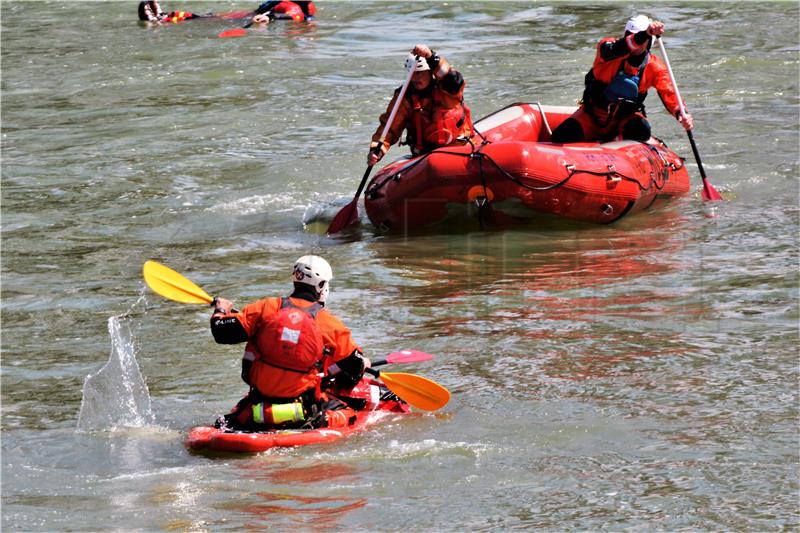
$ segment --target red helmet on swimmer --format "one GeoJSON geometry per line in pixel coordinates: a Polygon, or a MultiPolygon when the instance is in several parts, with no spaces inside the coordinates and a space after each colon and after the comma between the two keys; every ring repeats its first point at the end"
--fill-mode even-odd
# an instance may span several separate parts
{"type": "Polygon", "coordinates": [[[321,257],[314,255],[305,255],[296,260],[293,267],[292,282],[306,284],[312,286],[318,294],[318,301],[324,303],[327,298],[329,291],[329,283],[332,278],[332,270],[328,262],[321,257]]]}

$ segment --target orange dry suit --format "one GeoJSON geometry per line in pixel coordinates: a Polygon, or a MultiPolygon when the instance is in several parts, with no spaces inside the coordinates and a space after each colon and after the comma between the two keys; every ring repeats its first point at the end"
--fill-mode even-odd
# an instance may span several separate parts
{"type": "Polygon", "coordinates": [[[666,109],[677,118],[681,110],[666,67],[649,49],[651,38],[646,30],[617,39],[609,37],[599,40],[593,65],[585,77],[585,88],[580,108],[570,117],[579,123],[583,131],[583,138],[574,138],[567,132],[570,119],[564,121],[564,128],[558,127],[553,134],[553,142],[567,142],[605,140],[622,133],[626,124],[632,120],[640,120],[646,127],[646,137],[649,137],[649,125],[645,119],[644,102],[650,88],[656,89],[666,109]]]}
{"type": "MultiPolygon", "coordinates": [[[[408,131],[405,143],[410,146],[414,155],[426,153],[443,146],[465,143],[474,133],[470,109],[464,104],[463,97],[465,83],[461,74],[450,67],[446,60],[434,54],[428,60],[433,76],[431,83],[423,91],[418,91],[410,84],[384,140],[384,152],[399,140],[404,130],[408,131]]],[[[372,137],[373,144],[378,142],[400,92],[398,87],[385,112],[379,117],[379,125],[372,137]]]]}
{"type": "MultiPolygon", "coordinates": [[[[617,40],[613,38],[605,38],[599,42],[593,66],[586,76],[586,86],[582,103],[592,110],[609,111],[613,112],[613,106],[619,106],[616,118],[619,119],[643,109],[648,90],[655,87],[665,107],[672,115],[677,117],[680,109],[666,66],[648,50],[636,56],[631,54],[631,41],[635,47],[634,38],[639,34],[632,34],[625,38],[626,52],[618,56],[612,53],[604,53],[603,50],[612,50],[617,40]],[[632,94],[624,94],[634,84],[635,89],[632,94]]],[[[645,32],[638,32],[645,35],[649,40],[649,35],[645,32]]]]}
{"type": "Polygon", "coordinates": [[[321,391],[321,380],[330,365],[335,363],[344,373],[336,378],[339,385],[343,382],[352,387],[361,377],[365,366],[360,349],[351,337],[350,332],[334,315],[296,290],[291,298],[267,298],[248,305],[241,312],[215,313],[211,319],[211,329],[216,341],[225,344],[247,342],[242,362],[242,377],[251,387],[247,396],[240,401],[225,421],[228,426],[252,429],[268,426],[293,427],[304,426],[345,425],[356,413],[321,391]],[[272,415],[280,409],[285,411],[291,405],[296,415],[287,419],[272,415]]]}

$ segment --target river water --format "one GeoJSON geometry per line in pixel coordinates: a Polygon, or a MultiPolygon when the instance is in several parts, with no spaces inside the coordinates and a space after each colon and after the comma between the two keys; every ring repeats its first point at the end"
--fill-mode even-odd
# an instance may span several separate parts
{"type": "MultiPolygon", "coordinates": [[[[417,235],[382,235],[368,224],[335,239],[323,235],[328,221],[352,196],[364,171],[368,141],[393,89],[402,83],[404,53],[422,41],[447,56],[469,81],[465,98],[478,118],[517,100],[569,106],[579,97],[597,38],[618,33],[635,5],[531,2],[320,2],[315,24],[277,23],[234,40],[215,37],[238,21],[193,21],[173,27],[144,28],[136,24],[135,2],[2,2],[2,529],[6,531],[297,531],[711,530],[780,531],[800,529],[800,435],[798,431],[798,256],[800,152],[800,9],[796,2],[637,3],[638,10],[666,22],[665,43],[684,98],[695,118],[695,135],[710,181],[727,198],[712,211],[700,199],[701,182],[686,136],[651,93],[648,101],[654,132],[688,160],[693,193],[667,207],[601,227],[549,222],[491,232],[468,227],[417,235]],[[209,292],[242,303],[288,291],[290,263],[307,252],[328,257],[335,273],[329,305],[373,358],[406,347],[433,353],[434,361],[393,368],[431,377],[452,391],[452,401],[438,413],[401,418],[334,444],[241,457],[191,456],[182,444],[188,428],[210,422],[245,393],[239,374],[240,347],[215,345],[208,331],[206,307],[172,303],[145,289],[141,265],[152,258],[180,271],[209,292]]],[[[250,9],[253,4],[240,2],[161,4],[203,13],[250,9]]],[[[387,160],[405,153],[395,146],[387,160]]]]}

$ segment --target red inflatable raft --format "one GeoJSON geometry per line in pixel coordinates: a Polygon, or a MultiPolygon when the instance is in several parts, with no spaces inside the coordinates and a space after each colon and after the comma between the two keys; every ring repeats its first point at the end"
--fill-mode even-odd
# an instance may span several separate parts
{"type": "Polygon", "coordinates": [[[657,138],[651,138],[648,142],[624,141],[605,143],[554,144],[549,141],[552,130],[573,112],[573,108],[520,103],[511,105],[474,123],[478,132],[471,145],[445,147],[415,158],[404,158],[386,165],[370,182],[365,192],[365,208],[372,223],[383,231],[404,231],[437,223],[465,213],[479,218],[481,223],[539,217],[547,215],[591,223],[607,224],[633,213],[660,205],[689,192],[689,177],[682,159],[657,138]]]}
{"type": "Polygon", "coordinates": [[[369,378],[365,378],[347,396],[361,399],[366,402],[364,409],[357,412],[356,422],[346,427],[336,428],[273,430],[258,433],[224,430],[209,426],[195,427],[190,432],[184,444],[192,451],[251,453],[262,452],[275,447],[292,447],[333,441],[355,432],[362,430],[394,414],[403,414],[411,412],[408,405],[392,396],[393,399],[382,399],[387,391],[377,382],[369,378]]]}

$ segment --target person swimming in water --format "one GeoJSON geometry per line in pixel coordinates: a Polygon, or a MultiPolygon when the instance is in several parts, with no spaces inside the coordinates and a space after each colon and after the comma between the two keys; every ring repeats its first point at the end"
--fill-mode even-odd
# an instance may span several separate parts
{"type": "Polygon", "coordinates": [[[184,11],[173,11],[168,13],[163,11],[157,0],[143,0],[139,3],[138,10],[138,15],[139,21],[157,23],[177,23],[196,18],[209,18],[214,15],[199,15],[184,11]]]}
{"type": "Polygon", "coordinates": [[[299,22],[313,20],[316,13],[316,8],[313,1],[303,1],[274,0],[264,2],[256,9],[250,23],[257,24],[266,24],[274,20],[291,20],[299,22]]]}

